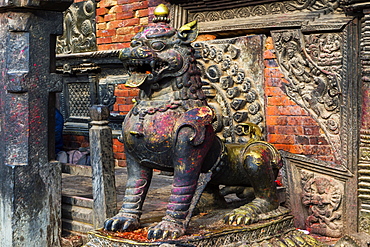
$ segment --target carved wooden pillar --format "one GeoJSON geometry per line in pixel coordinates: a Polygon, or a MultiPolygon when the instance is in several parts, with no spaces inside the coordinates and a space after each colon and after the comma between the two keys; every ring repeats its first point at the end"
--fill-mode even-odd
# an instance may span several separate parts
{"type": "Polygon", "coordinates": [[[361,65],[362,73],[362,100],[361,115],[360,138],[359,156],[358,173],[358,188],[359,210],[359,231],[370,234],[370,51],[370,33],[369,35],[370,27],[370,9],[365,9],[362,25],[361,36],[361,53],[360,57],[362,66],[361,65]]]}
{"type": "Polygon", "coordinates": [[[53,120],[55,92],[61,91],[61,78],[54,73],[55,67],[55,37],[62,32],[62,11],[66,9],[71,2],[67,1],[19,1],[0,1],[0,138],[0,246],[4,247],[21,246],[60,246],[61,220],[61,170],[58,162],[53,161],[54,147],[53,139],[54,131],[53,120]]]}
{"type": "Polygon", "coordinates": [[[112,133],[111,129],[108,125],[109,110],[107,106],[101,105],[94,105],[90,110],[91,120],[92,118],[89,137],[90,139],[90,145],[93,185],[93,193],[94,203],[93,207],[94,215],[94,227],[97,228],[102,227],[104,222],[107,218],[112,217],[116,214],[117,204],[115,181],[114,164],[112,141],[112,133]]]}

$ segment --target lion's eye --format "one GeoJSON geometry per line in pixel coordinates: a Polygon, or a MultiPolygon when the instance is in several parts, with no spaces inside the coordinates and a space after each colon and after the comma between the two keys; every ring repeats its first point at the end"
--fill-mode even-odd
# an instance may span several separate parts
{"type": "Polygon", "coordinates": [[[155,41],[151,43],[151,46],[153,50],[160,51],[164,49],[166,45],[165,44],[164,42],[160,41],[155,41]]]}
{"type": "Polygon", "coordinates": [[[131,43],[131,47],[135,47],[143,45],[142,44],[142,42],[137,40],[132,40],[131,43]]]}

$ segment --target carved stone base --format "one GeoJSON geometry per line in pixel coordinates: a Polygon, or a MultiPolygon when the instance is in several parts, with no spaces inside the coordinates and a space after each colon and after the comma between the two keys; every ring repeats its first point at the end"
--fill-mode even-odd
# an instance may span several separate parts
{"type": "Polygon", "coordinates": [[[326,246],[313,238],[295,229],[293,225],[293,216],[289,215],[288,209],[281,207],[273,213],[262,216],[260,222],[247,226],[232,226],[223,224],[222,217],[228,210],[218,210],[202,216],[197,216],[193,218],[186,235],[176,240],[162,240],[154,241],[144,240],[147,233],[147,226],[131,233],[114,233],[98,230],[89,233],[89,241],[85,246],[94,247],[137,247],[142,246],[181,247],[179,246],[194,247],[199,246],[203,247],[207,246],[212,247],[224,247],[252,245],[257,247],[262,246],[326,246]],[[126,235],[126,238],[121,237],[126,235]]]}

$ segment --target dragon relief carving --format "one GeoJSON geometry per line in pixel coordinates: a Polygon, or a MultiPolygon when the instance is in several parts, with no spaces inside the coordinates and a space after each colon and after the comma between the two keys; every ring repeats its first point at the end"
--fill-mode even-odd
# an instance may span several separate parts
{"type": "Polygon", "coordinates": [[[304,37],[299,30],[291,30],[287,31],[276,31],[272,32],[272,37],[274,41],[278,60],[281,68],[285,75],[289,83],[285,85],[285,91],[290,98],[309,112],[316,120],[324,131],[333,148],[337,161],[342,160],[341,143],[339,134],[340,124],[340,112],[341,92],[340,83],[341,79],[342,61],[341,38],[340,34],[316,34],[308,35],[304,37]]]}
{"type": "Polygon", "coordinates": [[[330,237],[340,237],[342,234],[343,226],[342,217],[342,207],[341,205],[343,194],[338,183],[331,178],[327,178],[323,176],[316,175],[311,172],[302,171],[301,174],[303,193],[302,203],[308,208],[308,216],[306,219],[306,228],[312,233],[330,237]]]}
{"type": "Polygon", "coordinates": [[[236,8],[217,11],[215,11],[210,7],[210,11],[198,12],[195,10],[190,11],[188,15],[189,20],[196,20],[200,22],[205,22],[221,20],[230,19],[240,18],[244,18],[256,16],[260,16],[302,11],[303,10],[315,11],[324,10],[328,13],[333,12],[340,12],[344,11],[340,7],[340,1],[338,0],[325,1],[319,0],[297,0],[295,1],[288,1],[269,3],[257,5],[254,5],[236,8]]]}
{"type": "Polygon", "coordinates": [[[213,125],[220,138],[228,142],[237,142],[242,143],[247,141],[248,132],[246,132],[244,122],[251,122],[257,125],[264,131],[265,125],[263,78],[262,48],[263,35],[252,35],[238,38],[195,43],[194,46],[202,59],[198,59],[198,66],[202,72],[203,77],[202,79],[203,89],[207,97],[207,101],[216,114],[216,120],[213,125]]]}
{"type": "Polygon", "coordinates": [[[95,20],[95,2],[91,0],[87,0],[82,2],[74,3],[64,12],[64,16],[63,27],[64,31],[63,35],[57,37],[57,43],[56,52],[59,54],[65,54],[92,51],[96,50],[95,20]]]}

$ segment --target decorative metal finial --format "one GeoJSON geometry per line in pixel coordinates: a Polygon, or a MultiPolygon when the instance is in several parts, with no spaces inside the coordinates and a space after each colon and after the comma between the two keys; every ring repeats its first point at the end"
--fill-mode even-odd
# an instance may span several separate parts
{"type": "Polygon", "coordinates": [[[169,23],[170,21],[169,17],[168,19],[169,11],[169,10],[166,5],[162,4],[160,4],[155,8],[154,13],[155,16],[153,20],[154,23],[161,22],[169,23]]]}

